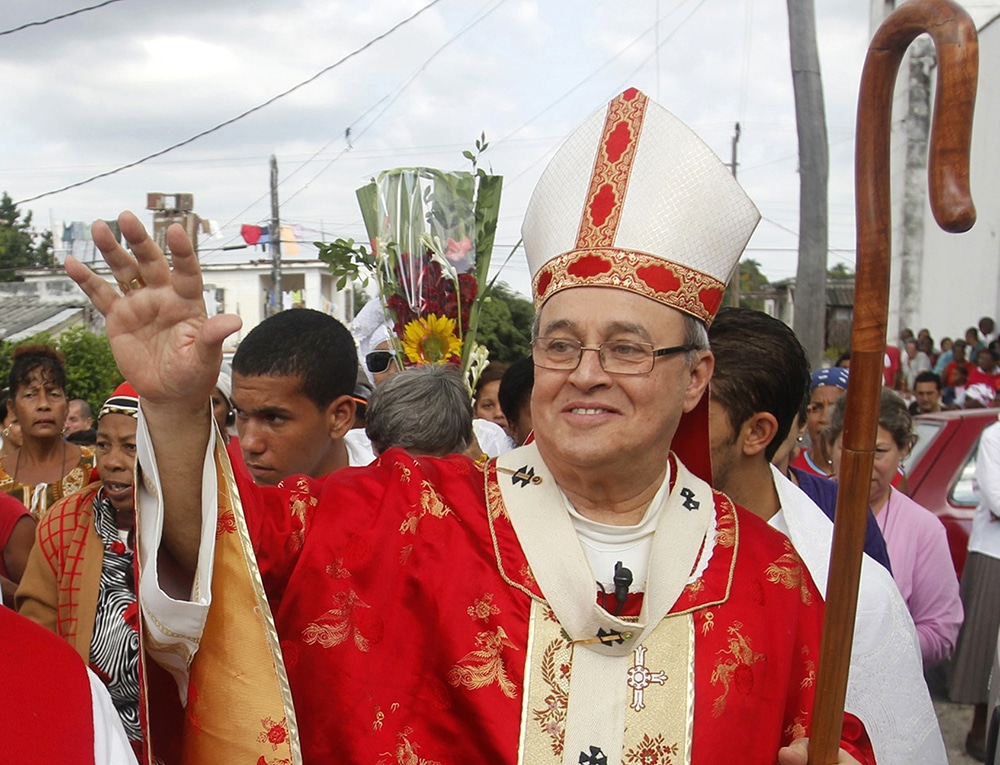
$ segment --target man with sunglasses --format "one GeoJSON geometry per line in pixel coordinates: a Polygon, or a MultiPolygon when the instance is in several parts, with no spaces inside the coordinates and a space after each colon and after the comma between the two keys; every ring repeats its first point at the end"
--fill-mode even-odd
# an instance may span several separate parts
{"type": "MultiPolygon", "coordinates": [[[[284,494],[259,489],[258,500],[285,508],[286,529],[264,542],[270,556],[260,564],[283,660],[275,684],[292,691],[286,726],[273,736],[250,732],[255,716],[236,708],[226,748],[298,736],[304,762],[667,763],[805,763],[822,619],[822,598],[785,538],[711,488],[706,393],[713,367],[706,331],[759,215],[724,165],[685,125],[632,88],[590,118],[558,151],[532,194],[522,230],[538,311],[532,355],[536,367],[532,401],[535,441],[478,469],[464,457],[418,458],[390,448],[369,468],[334,472],[320,486],[303,479],[284,494]]],[[[178,226],[169,230],[174,272],[134,218],[118,219],[135,257],[116,244],[106,227],[95,223],[94,238],[120,283],[146,282],[123,296],[71,258],[66,267],[105,315],[115,355],[144,398],[148,438],[140,506],[166,505],[163,549],[191,579],[171,585],[197,611],[199,586],[213,575],[198,545],[215,531],[229,501],[203,458],[211,444],[203,402],[216,378],[196,365],[217,358],[222,339],[238,327],[235,317],[205,317],[196,258],[178,226]],[[170,366],[170,380],[149,372],[170,366]]],[[[232,667],[209,683],[191,681],[188,716],[200,719],[228,702],[218,693],[232,667]]],[[[862,724],[847,717],[841,743],[865,763],[874,761],[862,724]]],[[[202,615],[201,651],[234,626],[202,615]]],[[[857,762],[843,749],[838,762],[857,762]]]]}

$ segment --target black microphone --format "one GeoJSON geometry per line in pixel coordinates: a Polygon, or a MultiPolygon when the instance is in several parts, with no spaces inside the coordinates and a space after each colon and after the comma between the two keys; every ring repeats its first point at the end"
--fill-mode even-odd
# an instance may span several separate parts
{"type": "Polygon", "coordinates": [[[624,567],[620,560],[615,564],[615,568],[613,580],[615,595],[620,611],[623,607],[628,595],[629,588],[633,581],[633,575],[630,569],[624,567]]]}

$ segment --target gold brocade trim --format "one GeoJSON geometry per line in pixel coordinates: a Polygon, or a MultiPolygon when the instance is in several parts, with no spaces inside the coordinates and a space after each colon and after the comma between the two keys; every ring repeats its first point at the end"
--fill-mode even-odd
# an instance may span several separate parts
{"type": "Polygon", "coordinates": [[[491,491],[491,473],[488,468],[484,473],[484,495],[486,499],[486,515],[498,571],[505,583],[529,596],[534,601],[544,604],[548,608],[546,601],[538,596],[527,587],[513,580],[506,572],[499,547],[499,543],[494,523],[495,518],[506,517],[507,512],[498,486],[495,491],[491,491]]]}
{"type": "MultiPolygon", "coordinates": [[[[689,615],[666,617],[633,654],[628,671],[619,679],[627,688],[623,750],[613,759],[629,765],[664,765],[689,762],[694,710],[694,637],[693,618],[689,615]]],[[[529,655],[525,668],[525,692],[522,711],[522,736],[517,762],[535,765],[561,765],[564,761],[565,730],[575,651],[587,649],[575,648],[564,639],[561,625],[549,619],[545,605],[533,603],[531,609],[529,655]]],[[[609,690],[608,698],[617,697],[609,690]]]]}
{"type": "MultiPolygon", "coordinates": [[[[223,586],[230,591],[244,589],[238,585],[248,583],[253,606],[251,614],[244,614],[251,626],[258,624],[263,633],[265,650],[271,661],[270,670],[257,664],[240,668],[244,674],[239,679],[239,689],[252,695],[234,704],[232,697],[228,701],[228,709],[214,709],[228,722],[221,722],[217,730],[226,730],[241,747],[252,746],[251,742],[267,746],[271,753],[280,751],[277,761],[297,765],[303,765],[297,720],[276,626],[266,596],[250,538],[238,490],[227,453],[217,440],[215,462],[219,485],[219,510],[223,512],[232,510],[237,534],[225,534],[218,541],[216,552],[216,571],[213,575],[213,602],[217,600],[221,557],[225,544],[235,540],[238,544],[235,550],[242,559],[243,569],[236,560],[236,571],[247,575],[244,581],[226,581],[223,586]],[[279,741],[273,724],[268,726],[267,721],[278,721],[282,734],[279,741]],[[250,711],[264,709],[271,700],[277,705],[263,714],[250,711]],[[271,735],[258,739],[261,724],[271,735]],[[263,675],[255,688],[252,678],[254,674],[263,675]],[[277,691],[275,699],[267,698],[272,691],[277,691]]],[[[198,764],[219,761],[219,740],[207,737],[202,741],[185,741],[185,763],[198,764]]],[[[224,667],[206,668],[205,672],[209,677],[202,690],[209,686],[224,687],[227,678],[216,674],[224,667]]],[[[193,685],[199,658],[208,646],[208,631],[211,621],[211,610],[206,632],[192,667],[192,681],[193,685]]],[[[241,647],[244,652],[249,652],[257,641],[251,632],[241,647]]],[[[187,731],[184,739],[190,739],[192,731],[187,731]]],[[[251,654],[245,654],[243,660],[251,660],[251,654]]]]}
{"type": "Polygon", "coordinates": [[[585,201],[577,236],[577,248],[609,246],[614,243],[623,209],[634,159],[637,151],[648,100],[646,95],[631,87],[610,102],[590,179],[590,185],[585,201]]]}
{"type": "Polygon", "coordinates": [[[682,311],[710,324],[721,304],[725,286],[723,282],[703,272],[642,251],[607,246],[576,249],[560,254],[543,264],[533,278],[536,311],[553,293],[573,287],[597,286],[628,290],[682,311]]]}

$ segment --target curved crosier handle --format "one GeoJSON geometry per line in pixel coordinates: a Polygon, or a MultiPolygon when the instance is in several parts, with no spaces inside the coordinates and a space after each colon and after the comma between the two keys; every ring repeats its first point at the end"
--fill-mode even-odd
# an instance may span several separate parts
{"type": "Polygon", "coordinates": [[[974,24],[962,8],[949,0],[906,0],[885,20],[872,39],[861,78],[856,139],[856,198],[857,258],[850,384],[848,388],[839,491],[826,606],[826,612],[809,749],[809,762],[815,765],[837,763],[850,657],[876,436],[888,314],[891,212],[890,207],[889,154],[893,91],[900,62],[910,42],[925,32],[932,37],[938,56],[937,86],[929,151],[929,197],[935,219],[942,228],[955,234],[970,229],[976,217],[969,189],[969,154],[978,67],[978,43],[974,24]]]}

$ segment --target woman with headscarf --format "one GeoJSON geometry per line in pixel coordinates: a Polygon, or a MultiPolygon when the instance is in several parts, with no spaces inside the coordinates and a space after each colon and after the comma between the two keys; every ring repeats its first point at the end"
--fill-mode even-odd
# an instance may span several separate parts
{"type": "Polygon", "coordinates": [[[824,477],[831,477],[834,471],[828,444],[823,436],[823,431],[829,424],[829,413],[831,408],[847,389],[849,369],[841,367],[833,367],[813,371],[810,380],[810,399],[806,409],[807,414],[806,425],[810,446],[800,450],[799,454],[791,463],[791,467],[805,472],[824,477]]]}

